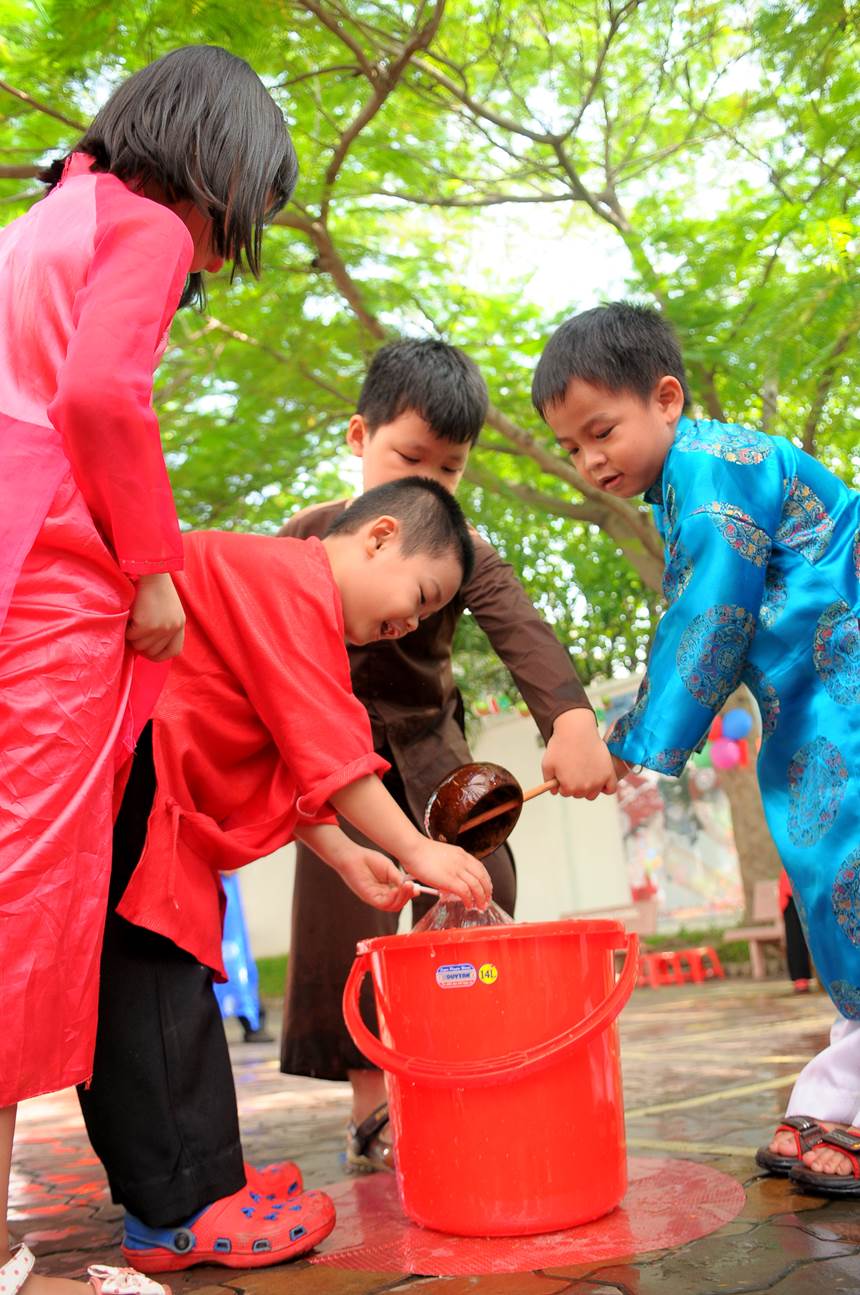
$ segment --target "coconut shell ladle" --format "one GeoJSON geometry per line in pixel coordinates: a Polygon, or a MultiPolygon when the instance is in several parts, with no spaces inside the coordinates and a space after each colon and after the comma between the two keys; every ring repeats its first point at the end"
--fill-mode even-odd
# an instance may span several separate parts
{"type": "Polygon", "coordinates": [[[478,858],[489,854],[505,841],[518,821],[523,803],[559,785],[554,779],[524,792],[512,774],[501,766],[490,763],[471,763],[454,770],[442,780],[430,797],[424,814],[424,826],[428,835],[435,839],[458,844],[478,858]]]}

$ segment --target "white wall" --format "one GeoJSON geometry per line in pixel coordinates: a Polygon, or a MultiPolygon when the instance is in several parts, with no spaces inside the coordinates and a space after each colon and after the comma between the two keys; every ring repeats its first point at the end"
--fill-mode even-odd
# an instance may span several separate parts
{"type": "Polygon", "coordinates": [[[295,857],[294,847],[290,845],[265,858],[248,865],[240,870],[240,886],[253,954],[258,957],[275,956],[289,951],[292,897],[295,857]]]}
{"type": "MultiPolygon", "coordinates": [[[[518,869],[517,917],[523,921],[553,920],[562,914],[596,908],[626,906],[630,901],[621,831],[614,797],[602,796],[590,803],[545,793],[524,805],[518,824],[510,838],[518,869]]],[[[510,770],[525,790],[543,781],[540,765],[543,749],[535,722],[513,711],[484,718],[480,735],[472,747],[475,759],[495,762],[510,770]]]]}
{"type": "MultiPolygon", "coordinates": [[[[590,803],[545,794],[526,804],[510,840],[518,866],[518,918],[525,921],[552,920],[565,913],[598,908],[624,906],[631,902],[615,798],[603,796],[590,803]]],[[[290,846],[241,870],[241,886],[252,947],[257,956],[277,955],[289,949],[294,851],[290,846]]],[[[492,761],[508,768],[526,789],[542,782],[540,763],[543,750],[534,721],[513,711],[485,718],[473,750],[476,760],[492,761]]]]}

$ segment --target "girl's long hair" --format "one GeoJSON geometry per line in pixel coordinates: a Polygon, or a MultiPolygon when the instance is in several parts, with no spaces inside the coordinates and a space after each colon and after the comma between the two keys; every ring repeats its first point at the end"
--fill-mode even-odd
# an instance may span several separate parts
{"type": "MultiPolygon", "coordinates": [[[[213,247],[238,270],[244,262],[254,275],[260,274],[262,229],[289,200],[298,176],[297,158],[283,115],[252,68],[245,61],[216,46],[200,45],[175,49],[130,77],[114,92],[72,151],[92,155],[95,171],[111,173],[123,181],[156,182],[169,203],[189,199],[213,220],[213,247]]],[[[191,274],[181,303],[203,299],[202,274],[191,274]]],[[[60,181],[66,157],[49,166],[40,176],[51,188],[60,181]]]]}

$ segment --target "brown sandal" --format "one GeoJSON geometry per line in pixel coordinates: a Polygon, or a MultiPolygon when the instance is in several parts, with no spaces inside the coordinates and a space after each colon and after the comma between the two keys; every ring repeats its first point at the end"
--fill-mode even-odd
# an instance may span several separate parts
{"type": "Polygon", "coordinates": [[[774,1136],[783,1132],[792,1134],[795,1141],[795,1156],[782,1156],[770,1151],[769,1146],[762,1146],[757,1150],[755,1158],[758,1165],[772,1175],[789,1176],[791,1172],[800,1162],[803,1154],[826,1138],[826,1130],[818,1123],[809,1117],[803,1116],[792,1116],[785,1119],[777,1128],[774,1136]]]}
{"type": "Polygon", "coordinates": [[[383,1169],[391,1171],[395,1169],[394,1148],[381,1138],[381,1132],[389,1122],[388,1104],[382,1103],[358,1125],[351,1121],[347,1129],[346,1161],[348,1168],[354,1172],[368,1173],[383,1169]]]}

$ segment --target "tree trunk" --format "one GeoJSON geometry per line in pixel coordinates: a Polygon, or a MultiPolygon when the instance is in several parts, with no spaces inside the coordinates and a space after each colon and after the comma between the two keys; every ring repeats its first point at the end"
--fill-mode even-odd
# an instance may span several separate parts
{"type": "Polygon", "coordinates": [[[755,702],[746,688],[741,688],[734,693],[727,703],[725,709],[745,709],[753,718],[753,728],[745,741],[748,753],[748,766],[717,771],[717,781],[729,799],[736,850],[740,865],[745,901],[745,921],[752,921],[752,903],[754,886],[757,881],[778,878],[782,864],[765,819],[762,799],[755,770],[756,748],[761,732],[760,720],[755,702]]]}

